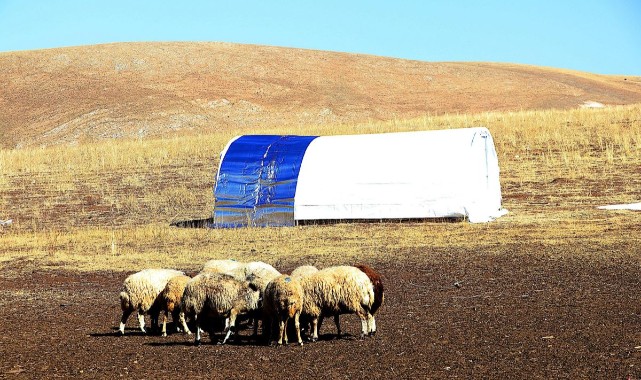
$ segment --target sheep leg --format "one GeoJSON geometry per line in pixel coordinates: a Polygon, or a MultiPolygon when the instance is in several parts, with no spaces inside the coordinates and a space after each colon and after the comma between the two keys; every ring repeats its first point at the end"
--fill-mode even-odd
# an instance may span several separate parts
{"type": "Polygon", "coordinates": [[[194,319],[195,325],[195,339],[194,343],[196,346],[200,346],[201,342],[201,334],[200,321],[201,319],[196,316],[194,319]]]}
{"type": "Polygon", "coordinates": [[[185,315],[182,311],[178,313],[178,319],[183,328],[183,332],[189,335],[193,334],[192,333],[188,327],[185,316],[185,315]]]}
{"type": "Polygon", "coordinates": [[[368,313],[369,336],[374,336],[376,333],[376,324],[374,316],[368,313]]]}
{"type": "Polygon", "coordinates": [[[272,318],[270,318],[266,315],[263,316],[262,325],[263,327],[262,332],[262,336],[263,340],[266,340],[267,345],[271,345],[271,341],[274,329],[273,328],[273,324],[274,322],[272,318]]]}
{"type": "Polygon", "coordinates": [[[165,337],[167,336],[166,327],[167,322],[168,318],[168,311],[165,311],[164,313],[162,325],[162,336],[165,337]]]}
{"type": "Polygon", "coordinates": [[[340,337],[341,335],[341,329],[340,325],[339,314],[335,314],[334,317],[334,321],[337,331],[337,336],[340,337]]]}
{"type": "Polygon", "coordinates": [[[159,322],[160,310],[152,310],[150,314],[151,322],[150,329],[152,333],[156,333],[160,329],[159,326],[159,322]]]}
{"type": "Polygon", "coordinates": [[[230,316],[228,320],[228,327],[226,328],[227,332],[222,344],[226,344],[227,341],[230,337],[235,331],[236,327],[235,326],[237,314],[236,310],[232,310],[230,314],[230,316]]]}
{"type": "Polygon", "coordinates": [[[325,317],[321,314],[318,318],[317,331],[318,333],[321,329],[321,328],[324,318],[325,317]]]}
{"type": "Polygon", "coordinates": [[[268,316],[269,324],[268,322],[269,330],[267,335],[268,337],[268,343],[270,346],[274,338],[275,332],[277,331],[276,326],[277,322],[276,318],[269,318],[268,316]]]}
{"type": "Polygon", "coordinates": [[[299,320],[300,316],[300,311],[299,311],[295,313],[294,317],[295,329],[296,331],[298,344],[302,346],[304,344],[303,343],[300,330],[300,324],[299,320]]]}
{"type": "Polygon", "coordinates": [[[175,324],[176,332],[181,332],[181,331],[187,334],[191,334],[186,324],[185,316],[183,312],[178,308],[174,308],[171,313],[172,315],[172,320],[175,324]],[[182,331],[181,329],[182,326],[182,331]]]}
{"type": "Polygon", "coordinates": [[[119,333],[120,335],[124,335],[124,333],[126,322],[132,312],[131,310],[124,310],[122,315],[120,324],[119,329],[119,333]]]}
{"type": "Polygon", "coordinates": [[[279,335],[278,344],[281,345],[283,344],[283,339],[285,342],[286,345],[287,343],[287,334],[286,330],[287,318],[282,318],[282,316],[279,320],[279,335]]]}
{"type": "Polygon", "coordinates": [[[174,308],[171,312],[172,318],[173,324],[174,322],[176,332],[181,332],[181,326],[185,327],[184,326],[181,319],[180,318],[181,313],[179,308],[174,308]]]}
{"type": "Polygon", "coordinates": [[[144,314],[141,314],[139,311],[138,316],[138,318],[140,329],[143,333],[146,333],[145,327],[144,314]]]}
{"type": "Polygon", "coordinates": [[[312,342],[316,342],[318,339],[318,324],[319,318],[317,317],[313,317],[311,324],[312,326],[312,339],[311,337],[312,342]]]}
{"type": "Polygon", "coordinates": [[[361,320],[361,330],[360,339],[363,339],[368,332],[368,318],[366,313],[360,312],[356,314],[358,315],[358,316],[361,320]]]}

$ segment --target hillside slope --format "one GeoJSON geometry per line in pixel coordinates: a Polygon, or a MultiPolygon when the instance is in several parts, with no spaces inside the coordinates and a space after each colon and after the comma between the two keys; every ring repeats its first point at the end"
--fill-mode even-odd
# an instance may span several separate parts
{"type": "Polygon", "coordinates": [[[463,113],[528,109],[573,108],[590,101],[606,104],[641,103],[641,78],[606,76],[531,66],[493,63],[454,63],[413,61],[372,56],[263,46],[217,43],[120,43],[0,54],[0,147],[7,148],[74,143],[108,138],[157,136],[186,133],[206,133],[223,130],[228,126],[245,127],[248,132],[259,133],[264,128],[282,125],[301,126],[302,135],[306,125],[406,118],[428,114],[463,113]]]}

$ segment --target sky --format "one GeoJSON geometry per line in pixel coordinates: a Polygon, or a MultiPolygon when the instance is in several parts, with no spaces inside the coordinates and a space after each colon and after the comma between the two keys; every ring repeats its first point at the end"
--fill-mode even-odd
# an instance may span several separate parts
{"type": "Polygon", "coordinates": [[[209,41],[279,46],[367,54],[425,61],[501,62],[554,67],[602,74],[641,75],[641,0],[505,0],[395,0],[309,0],[289,1],[247,0],[211,1],[117,0],[0,0],[0,52],[120,42],[163,41],[209,41]]]}

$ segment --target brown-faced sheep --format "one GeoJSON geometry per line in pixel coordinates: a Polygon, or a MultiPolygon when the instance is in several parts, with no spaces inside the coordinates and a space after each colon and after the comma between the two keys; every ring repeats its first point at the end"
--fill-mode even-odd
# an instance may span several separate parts
{"type": "Polygon", "coordinates": [[[251,315],[260,309],[260,293],[256,287],[250,283],[237,280],[233,277],[225,274],[203,272],[196,276],[187,283],[181,301],[184,315],[195,321],[195,344],[200,346],[201,336],[200,323],[205,317],[229,318],[226,334],[222,343],[225,344],[231,335],[236,329],[236,318],[240,315],[251,315]]]}
{"type": "Polygon", "coordinates": [[[166,286],[160,295],[160,308],[164,315],[162,326],[162,336],[167,336],[167,332],[166,327],[169,313],[171,313],[173,322],[176,326],[176,329],[179,333],[181,330],[180,326],[182,326],[182,331],[187,334],[191,334],[186,322],[184,314],[181,310],[181,299],[186,285],[189,280],[191,280],[191,277],[184,275],[179,275],[174,277],[173,277],[168,281],[166,286]]]}
{"type": "Polygon", "coordinates": [[[375,320],[371,314],[371,308],[375,298],[373,285],[368,276],[356,267],[348,266],[337,266],[324,269],[300,279],[301,284],[304,292],[302,313],[312,318],[312,340],[316,341],[318,337],[318,319],[323,315],[335,315],[350,313],[356,313],[361,320],[361,338],[372,332],[372,324],[375,320]]]}
{"type": "Polygon", "coordinates": [[[287,332],[286,326],[289,319],[293,317],[297,337],[297,341],[299,345],[303,344],[300,332],[300,324],[299,320],[303,304],[303,290],[299,280],[286,275],[280,275],[268,283],[264,293],[263,306],[265,314],[265,318],[272,321],[278,321],[279,327],[279,331],[278,344],[288,343],[287,332]]]}
{"type": "Polygon", "coordinates": [[[123,313],[121,319],[119,333],[123,336],[127,319],[133,311],[137,311],[140,329],[144,333],[146,333],[144,319],[144,315],[149,314],[151,318],[151,322],[152,330],[158,329],[158,318],[160,311],[159,295],[163,290],[170,279],[176,276],[184,275],[183,272],[171,269],[146,269],[129,276],[124,280],[122,290],[119,295],[121,306],[123,313]]]}

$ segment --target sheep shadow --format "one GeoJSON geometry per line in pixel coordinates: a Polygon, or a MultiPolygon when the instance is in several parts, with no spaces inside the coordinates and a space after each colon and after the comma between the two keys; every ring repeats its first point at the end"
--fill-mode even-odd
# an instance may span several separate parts
{"type": "Polygon", "coordinates": [[[213,217],[202,219],[187,220],[179,221],[174,221],[170,223],[170,227],[187,228],[210,228],[214,225],[214,221],[213,217]]]}
{"type": "Polygon", "coordinates": [[[89,336],[97,338],[104,337],[124,337],[128,336],[132,337],[151,336],[161,336],[161,331],[155,331],[143,333],[140,329],[135,327],[131,327],[125,328],[125,335],[120,334],[120,331],[118,327],[112,327],[110,332],[100,332],[90,333],[89,336]]]}
{"type": "MultiPolygon", "coordinates": [[[[237,347],[272,347],[277,348],[282,346],[277,344],[275,340],[268,341],[260,335],[257,339],[249,334],[248,336],[240,336],[235,338],[231,338],[224,346],[237,347]]],[[[185,340],[178,340],[167,338],[167,341],[157,341],[145,343],[145,345],[153,347],[196,347],[193,336],[185,336],[185,340]]],[[[319,336],[318,341],[314,342],[307,340],[303,340],[304,345],[310,345],[318,344],[322,342],[326,342],[344,340],[358,340],[359,337],[349,334],[343,334],[339,336],[335,334],[324,334],[319,336]]],[[[202,338],[200,346],[204,347],[211,346],[223,346],[222,342],[224,335],[217,335],[213,342],[207,335],[202,338]]],[[[290,341],[287,346],[297,346],[296,341],[290,341]]]]}
{"type": "MultiPolygon", "coordinates": [[[[267,342],[260,336],[256,338],[252,336],[239,336],[230,338],[227,343],[223,344],[226,346],[249,347],[250,346],[268,346],[267,342]]],[[[168,337],[168,341],[158,341],[146,343],[144,344],[153,347],[192,346],[195,346],[193,335],[182,335],[186,338],[183,340],[175,340],[168,337]]],[[[213,341],[206,333],[205,335],[201,340],[201,346],[222,346],[224,335],[216,334],[213,341]]]]}

